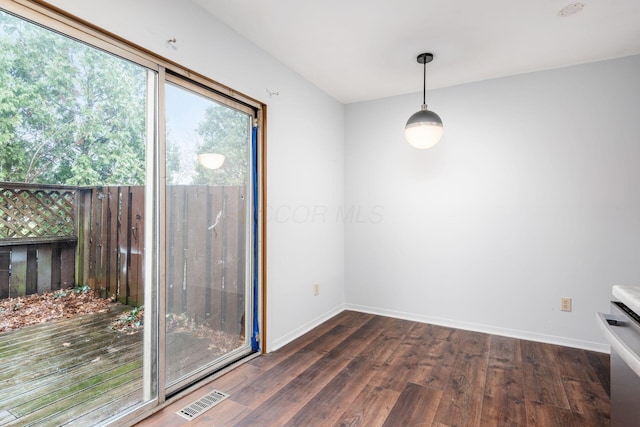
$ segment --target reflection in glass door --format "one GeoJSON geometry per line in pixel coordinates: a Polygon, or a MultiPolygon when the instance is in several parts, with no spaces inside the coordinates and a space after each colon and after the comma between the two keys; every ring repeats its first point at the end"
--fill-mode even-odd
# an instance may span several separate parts
{"type": "Polygon", "coordinates": [[[230,102],[212,93],[169,76],[165,86],[166,100],[166,246],[165,381],[167,392],[178,390],[226,364],[251,352],[250,335],[246,326],[252,324],[251,263],[251,179],[252,175],[251,142],[252,110],[230,102]]]}

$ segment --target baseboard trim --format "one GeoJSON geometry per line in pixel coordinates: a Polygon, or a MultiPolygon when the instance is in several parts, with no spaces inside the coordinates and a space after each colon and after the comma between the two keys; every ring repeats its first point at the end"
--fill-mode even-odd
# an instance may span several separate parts
{"type": "Polygon", "coordinates": [[[610,353],[610,347],[606,344],[563,337],[536,333],[519,330],[510,329],[475,323],[458,321],[450,319],[378,308],[352,304],[345,304],[344,309],[350,310],[414,321],[448,327],[503,336],[565,346],[604,353],[610,353]]]}
{"type": "Polygon", "coordinates": [[[281,337],[274,340],[267,347],[267,352],[273,352],[292,341],[296,339],[333,317],[345,310],[345,304],[341,304],[320,315],[296,329],[281,337]]]}

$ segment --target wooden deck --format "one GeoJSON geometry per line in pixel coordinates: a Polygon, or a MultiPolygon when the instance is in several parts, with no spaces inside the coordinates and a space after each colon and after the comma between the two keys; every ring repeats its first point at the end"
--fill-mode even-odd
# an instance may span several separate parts
{"type": "Polygon", "coordinates": [[[0,426],[58,426],[72,423],[76,426],[93,425],[142,401],[142,331],[130,334],[111,330],[109,326],[122,312],[131,308],[123,305],[116,305],[110,313],[85,315],[68,319],[31,326],[14,331],[0,334],[0,426]]]}

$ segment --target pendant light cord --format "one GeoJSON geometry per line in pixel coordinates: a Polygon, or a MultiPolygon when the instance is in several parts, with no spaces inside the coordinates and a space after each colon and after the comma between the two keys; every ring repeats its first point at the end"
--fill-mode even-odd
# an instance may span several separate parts
{"type": "Polygon", "coordinates": [[[423,65],[423,105],[426,105],[426,60],[423,65]]]}

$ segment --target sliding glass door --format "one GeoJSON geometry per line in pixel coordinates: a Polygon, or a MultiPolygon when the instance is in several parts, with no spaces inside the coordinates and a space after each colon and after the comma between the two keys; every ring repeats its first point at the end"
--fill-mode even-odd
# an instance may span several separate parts
{"type": "Polygon", "coordinates": [[[0,110],[0,232],[0,304],[11,304],[0,315],[0,424],[14,425],[96,425],[112,421],[124,426],[163,403],[167,398],[200,379],[258,350],[257,327],[257,277],[258,153],[256,118],[262,119],[262,105],[201,77],[184,78],[177,67],[33,2],[0,0],[0,110]]]}
{"type": "Polygon", "coordinates": [[[44,25],[60,26],[50,19],[40,26],[31,21],[40,17],[28,9],[4,2],[0,6],[0,244],[0,305],[12,304],[12,311],[0,310],[0,425],[95,425],[135,408],[151,405],[157,398],[155,293],[152,270],[153,200],[148,193],[154,186],[152,161],[155,140],[158,66],[123,52],[117,55],[93,45],[99,41],[75,32],[69,36],[44,25]]]}
{"type": "Polygon", "coordinates": [[[165,257],[166,293],[165,310],[165,370],[166,390],[170,393],[180,389],[235,359],[251,352],[249,327],[252,323],[252,295],[251,291],[252,265],[251,179],[254,166],[251,159],[252,110],[176,77],[168,76],[165,86],[166,126],[165,257]]]}

